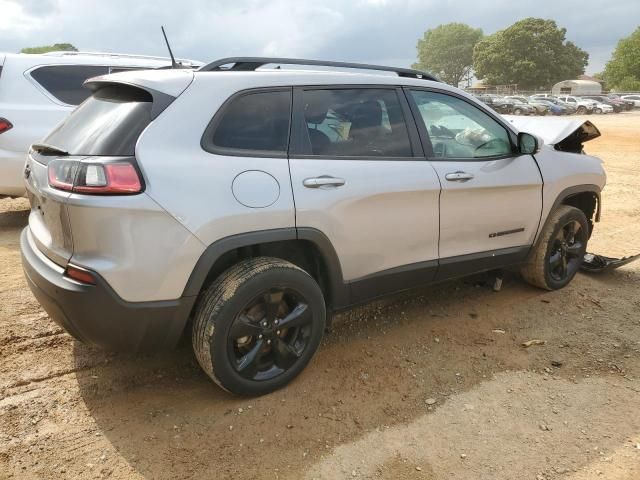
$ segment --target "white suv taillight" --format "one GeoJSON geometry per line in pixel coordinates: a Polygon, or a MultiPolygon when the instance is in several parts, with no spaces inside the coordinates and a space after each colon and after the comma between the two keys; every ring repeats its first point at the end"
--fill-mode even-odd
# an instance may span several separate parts
{"type": "Polygon", "coordinates": [[[86,194],[111,195],[134,194],[142,192],[143,188],[141,177],[134,163],[126,160],[86,163],[75,160],[56,159],[49,162],[48,167],[48,176],[49,184],[52,188],[86,194]]]}
{"type": "Polygon", "coordinates": [[[13,128],[13,124],[11,122],[4,118],[0,118],[0,134],[1,134],[13,128]]]}

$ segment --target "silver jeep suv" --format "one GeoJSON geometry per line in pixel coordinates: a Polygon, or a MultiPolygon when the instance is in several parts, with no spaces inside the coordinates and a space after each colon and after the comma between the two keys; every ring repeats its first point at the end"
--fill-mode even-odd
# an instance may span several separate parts
{"type": "Polygon", "coordinates": [[[306,366],[318,347],[331,313],[385,294],[482,271],[515,266],[529,283],[550,290],[564,287],[577,272],[600,207],[600,192],[606,182],[601,160],[582,154],[582,142],[599,134],[589,121],[555,137],[543,128],[548,140],[523,132],[471,96],[420,71],[367,65],[285,59],[233,58],[216,61],[198,70],[133,71],[89,79],[87,85],[94,93],[42,142],[31,147],[24,174],[32,210],[21,240],[24,270],[31,289],[51,317],[79,340],[112,350],[145,350],[173,347],[185,332],[190,333],[198,361],[210,377],[228,391],[246,395],[260,395],[287,384],[306,366]],[[308,67],[285,70],[278,66],[290,64],[308,67]]]}

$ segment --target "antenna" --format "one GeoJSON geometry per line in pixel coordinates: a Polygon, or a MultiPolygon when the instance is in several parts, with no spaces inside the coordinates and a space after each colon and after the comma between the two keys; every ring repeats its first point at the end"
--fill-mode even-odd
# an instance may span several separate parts
{"type": "Polygon", "coordinates": [[[178,68],[180,67],[178,63],[176,62],[173,54],[165,31],[164,26],[161,26],[162,33],[171,58],[172,66],[172,68],[178,68]]]}

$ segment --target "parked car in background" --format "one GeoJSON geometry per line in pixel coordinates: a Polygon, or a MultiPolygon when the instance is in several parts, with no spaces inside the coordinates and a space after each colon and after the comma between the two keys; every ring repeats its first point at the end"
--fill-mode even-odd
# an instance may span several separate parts
{"type": "Polygon", "coordinates": [[[504,97],[504,101],[511,104],[511,114],[516,115],[534,115],[537,113],[535,108],[527,103],[512,97],[504,97]]]}
{"type": "Polygon", "coordinates": [[[594,113],[595,108],[597,103],[595,100],[585,99],[569,95],[561,95],[556,98],[576,108],[576,113],[581,114],[589,114],[594,113]]]}
{"type": "Polygon", "coordinates": [[[532,106],[535,110],[535,114],[544,116],[544,115],[548,114],[550,110],[548,105],[531,99],[527,99],[527,97],[514,95],[515,96],[508,96],[504,98],[516,100],[525,104],[532,106]]]}
{"type": "Polygon", "coordinates": [[[498,95],[490,94],[481,94],[476,97],[484,103],[497,112],[503,114],[508,114],[512,113],[513,105],[502,97],[498,95]]]}
{"type": "Polygon", "coordinates": [[[547,100],[552,103],[559,106],[564,107],[566,111],[566,114],[575,114],[577,111],[577,106],[571,104],[563,101],[556,97],[548,97],[547,100]]]}
{"type": "Polygon", "coordinates": [[[557,116],[564,115],[568,114],[567,108],[561,105],[555,103],[546,98],[537,97],[533,97],[531,100],[536,101],[548,106],[551,114],[557,116]]]}
{"type": "MultiPolygon", "coordinates": [[[[78,105],[92,94],[83,85],[84,81],[92,77],[131,70],[152,69],[170,66],[171,62],[169,58],[119,54],[76,52],[53,52],[44,54],[0,54],[0,196],[21,196],[26,193],[22,174],[26,155],[31,144],[43,138],[78,105]]],[[[198,62],[180,60],[184,66],[202,65],[198,62]]]]}
{"type": "Polygon", "coordinates": [[[612,107],[614,112],[618,113],[626,109],[626,104],[619,100],[614,99],[610,98],[605,95],[583,95],[579,98],[590,99],[595,100],[601,103],[608,105],[612,107]]]}
{"type": "Polygon", "coordinates": [[[634,108],[640,108],[640,94],[632,94],[630,95],[622,95],[621,98],[628,101],[633,101],[634,103],[634,108]]]}
{"type": "Polygon", "coordinates": [[[632,100],[623,99],[622,97],[616,94],[610,93],[609,93],[605,95],[610,99],[622,102],[624,105],[626,111],[632,110],[635,106],[635,102],[632,100]]]}

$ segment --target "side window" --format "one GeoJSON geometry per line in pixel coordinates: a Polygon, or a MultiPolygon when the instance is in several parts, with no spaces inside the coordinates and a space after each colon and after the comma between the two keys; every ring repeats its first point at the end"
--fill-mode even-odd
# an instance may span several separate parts
{"type": "Polygon", "coordinates": [[[218,121],[214,120],[213,131],[207,130],[203,144],[206,150],[213,151],[217,148],[230,149],[242,151],[256,151],[286,153],[289,134],[291,91],[279,91],[266,91],[242,94],[232,100],[221,112],[222,117],[218,121]]]}
{"type": "Polygon", "coordinates": [[[412,90],[411,94],[418,108],[432,144],[433,150],[433,158],[440,159],[477,159],[507,155],[512,153],[512,148],[508,133],[506,129],[483,111],[461,99],[445,94],[426,91],[412,90]]]}
{"type": "Polygon", "coordinates": [[[97,76],[108,74],[108,67],[104,66],[74,65],[51,65],[41,67],[34,70],[30,73],[31,77],[35,80],[52,95],[61,102],[72,105],[79,105],[91,95],[91,91],[83,87],[84,80],[97,76]]]}
{"type": "Polygon", "coordinates": [[[413,155],[400,102],[395,89],[363,89],[339,89],[305,90],[302,95],[305,121],[312,155],[374,157],[409,157],[413,155]]]}

